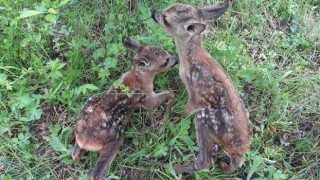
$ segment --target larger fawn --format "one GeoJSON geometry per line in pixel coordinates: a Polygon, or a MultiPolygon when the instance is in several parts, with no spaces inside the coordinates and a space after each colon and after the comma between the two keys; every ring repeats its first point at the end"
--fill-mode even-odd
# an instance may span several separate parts
{"type": "Polygon", "coordinates": [[[252,132],[248,113],[245,108],[230,78],[218,62],[211,57],[202,45],[202,32],[206,29],[205,21],[216,19],[222,15],[228,9],[228,3],[220,3],[222,4],[213,5],[202,8],[196,8],[189,5],[181,4],[177,4],[163,10],[153,10],[152,17],[167,33],[173,37],[178,50],[180,62],[179,75],[187,89],[189,96],[185,114],[188,115],[194,112],[196,113],[194,121],[195,122],[197,143],[200,149],[195,162],[185,165],[177,165],[173,167],[177,172],[187,172],[199,170],[213,166],[212,156],[212,148],[215,143],[221,144],[224,148],[231,156],[229,164],[221,159],[220,166],[224,172],[232,172],[242,166],[242,155],[246,153],[250,149],[252,132]]]}
{"type": "Polygon", "coordinates": [[[118,149],[123,142],[123,135],[125,126],[136,108],[140,105],[147,110],[151,110],[157,107],[162,103],[167,102],[166,110],[163,117],[162,124],[167,120],[174,100],[174,95],[168,92],[156,93],[153,92],[153,81],[156,75],[169,69],[178,63],[178,57],[171,56],[164,50],[159,47],[147,46],[139,45],[131,39],[124,39],[123,42],[126,48],[134,52],[135,56],[132,61],[132,69],[121,76],[120,81],[129,88],[131,96],[127,94],[120,89],[113,86],[107,91],[105,95],[92,97],[87,101],[81,112],[74,132],[75,136],[75,143],[72,155],[73,160],[79,160],[84,154],[86,150],[91,151],[99,151],[99,159],[94,170],[90,176],[90,180],[105,179],[105,174],[114,158],[118,149]]]}

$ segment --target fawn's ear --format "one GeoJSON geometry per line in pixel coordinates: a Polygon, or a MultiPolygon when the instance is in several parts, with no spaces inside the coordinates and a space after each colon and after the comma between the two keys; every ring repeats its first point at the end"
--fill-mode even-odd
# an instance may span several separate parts
{"type": "Polygon", "coordinates": [[[134,58],[132,61],[133,66],[138,67],[144,67],[149,66],[149,63],[146,57],[142,56],[143,57],[134,58]]]}
{"type": "Polygon", "coordinates": [[[219,3],[221,4],[212,5],[208,6],[198,9],[200,13],[200,15],[203,19],[204,20],[214,20],[220,17],[226,11],[229,6],[229,4],[227,3],[219,3]]]}
{"type": "Polygon", "coordinates": [[[122,38],[122,41],[125,47],[129,50],[135,52],[137,52],[143,47],[140,45],[130,38],[122,38]]]}
{"type": "Polygon", "coordinates": [[[198,22],[189,22],[185,27],[185,28],[189,33],[192,36],[199,34],[205,30],[206,26],[205,24],[198,22]]]}

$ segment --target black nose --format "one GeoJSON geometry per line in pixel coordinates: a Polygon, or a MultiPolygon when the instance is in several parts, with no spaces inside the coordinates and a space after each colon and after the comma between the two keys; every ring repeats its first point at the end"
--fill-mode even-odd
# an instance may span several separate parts
{"type": "Polygon", "coordinates": [[[155,15],[157,11],[158,10],[152,10],[151,15],[152,19],[157,23],[158,23],[157,18],[156,20],[155,15]]]}
{"type": "Polygon", "coordinates": [[[176,60],[173,66],[179,64],[180,62],[178,55],[177,57],[176,55],[175,60],[176,60]]]}

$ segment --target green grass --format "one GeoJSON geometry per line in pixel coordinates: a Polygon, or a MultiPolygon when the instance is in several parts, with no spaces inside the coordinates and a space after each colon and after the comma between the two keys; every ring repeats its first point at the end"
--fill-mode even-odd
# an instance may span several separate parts
{"type": "MultiPolygon", "coordinates": [[[[254,132],[251,151],[244,157],[244,166],[233,174],[223,174],[217,164],[211,169],[189,174],[177,174],[170,168],[172,164],[183,164],[194,160],[198,150],[195,141],[195,132],[191,117],[180,120],[187,100],[187,93],[178,76],[178,69],[174,68],[156,78],[156,92],[170,90],[176,94],[176,101],[172,111],[170,120],[162,133],[157,133],[155,125],[164,111],[163,107],[149,113],[139,109],[132,117],[127,128],[125,141],[118,153],[107,175],[111,179],[237,179],[320,179],[320,173],[320,110],[320,3],[316,0],[293,0],[283,1],[261,0],[230,1],[230,9],[215,23],[209,22],[205,34],[204,45],[210,53],[228,72],[249,110],[254,132]],[[170,169],[163,169],[162,164],[168,164],[170,169]]],[[[121,37],[131,37],[143,44],[161,46],[172,54],[177,54],[173,40],[150,19],[150,10],[168,7],[176,2],[172,0],[155,2],[145,1],[66,1],[58,2],[45,0],[41,2],[3,0],[0,5],[0,179],[86,179],[94,167],[97,159],[97,153],[90,152],[78,163],[73,162],[70,155],[73,142],[73,129],[80,110],[87,98],[100,93],[110,86],[122,73],[129,70],[132,53],[127,52],[121,43],[121,37]]],[[[212,0],[205,1],[193,0],[187,3],[197,6],[202,6],[219,2],[212,0]]],[[[221,149],[214,157],[221,157],[224,153],[221,149]]]]}

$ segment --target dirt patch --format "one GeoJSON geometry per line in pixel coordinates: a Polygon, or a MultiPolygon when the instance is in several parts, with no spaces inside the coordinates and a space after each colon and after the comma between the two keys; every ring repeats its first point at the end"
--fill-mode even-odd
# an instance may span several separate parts
{"type": "Polygon", "coordinates": [[[50,136],[51,133],[49,127],[58,124],[60,128],[61,126],[61,131],[64,127],[69,126],[67,122],[67,113],[63,107],[53,106],[42,107],[43,113],[42,117],[39,120],[35,121],[30,124],[30,132],[37,138],[37,142],[34,144],[38,144],[40,146],[37,148],[33,149],[33,153],[38,154],[39,157],[51,158],[55,159],[59,157],[60,155],[59,153],[54,150],[49,146],[48,142],[45,138],[46,136],[50,136]]]}
{"type": "Polygon", "coordinates": [[[125,167],[121,169],[121,178],[125,180],[132,180],[149,179],[153,179],[154,177],[152,178],[153,173],[152,173],[148,171],[139,170],[127,168],[125,167]]]}
{"type": "Polygon", "coordinates": [[[59,124],[62,130],[67,124],[67,115],[64,108],[63,107],[55,106],[49,106],[41,108],[43,109],[43,114],[39,120],[35,121],[33,121],[30,125],[30,131],[38,138],[40,146],[45,145],[46,143],[45,139],[44,141],[44,136],[46,136],[50,135],[50,132],[49,127],[58,123],[60,123],[59,124]]]}

